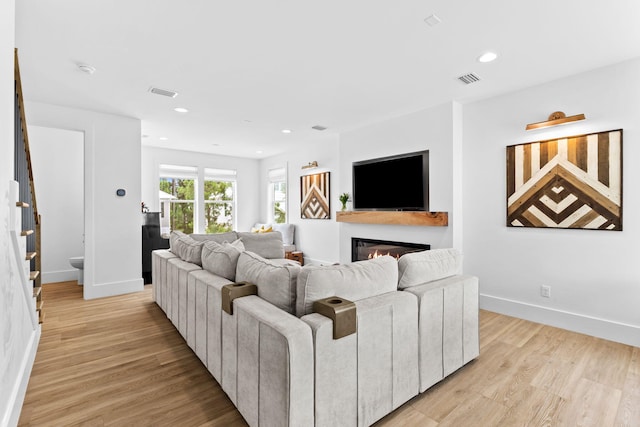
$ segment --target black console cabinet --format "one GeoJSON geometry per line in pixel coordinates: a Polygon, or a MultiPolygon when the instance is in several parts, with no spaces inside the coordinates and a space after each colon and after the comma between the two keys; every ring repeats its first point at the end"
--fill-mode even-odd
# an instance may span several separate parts
{"type": "Polygon", "coordinates": [[[142,213],[143,217],[142,228],[142,275],[145,284],[151,283],[151,273],[152,269],[151,252],[157,249],[165,249],[169,248],[169,240],[161,237],[160,230],[160,212],[148,212],[146,213],[142,213]]]}

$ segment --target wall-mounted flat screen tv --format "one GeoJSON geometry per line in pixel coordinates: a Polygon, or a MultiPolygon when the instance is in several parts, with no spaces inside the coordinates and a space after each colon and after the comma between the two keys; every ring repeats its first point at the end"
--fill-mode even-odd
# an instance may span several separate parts
{"type": "Polygon", "coordinates": [[[353,167],[352,182],[353,210],[406,210],[429,211],[429,151],[421,151],[386,157],[354,162],[353,167]]]}

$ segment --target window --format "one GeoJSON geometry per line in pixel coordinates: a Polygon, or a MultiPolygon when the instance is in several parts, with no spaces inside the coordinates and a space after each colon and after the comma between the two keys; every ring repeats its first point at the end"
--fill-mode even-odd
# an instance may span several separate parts
{"type": "Polygon", "coordinates": [[[286,168],[277,168],[268,171],[269,187],[269,215],[272,223],[287,223],[287,203],[286,168]]]}
{"type": "Polygon", "coordinates": [[[194,228],[195,197],[197,178],[197,168],[180,166],[160,165],[159,172],[160,180],[159,185],[161,209],[161,233],[165,235],[172,231],[181,231],[188,234],[193,233],[194,228]]]}
{"type": "Polygon", "coordinates": [[[204,227],[206,233],[214,233],[232,231],[234,227],[235,205],[235,198],[236,170],[211,169],[205,168],[204,173],[204,227]]]}

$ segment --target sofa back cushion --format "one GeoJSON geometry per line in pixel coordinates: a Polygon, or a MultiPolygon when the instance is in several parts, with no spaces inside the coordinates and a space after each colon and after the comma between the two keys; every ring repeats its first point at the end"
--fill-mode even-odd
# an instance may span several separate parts
{"type": "Polygon", "coordinates": [[[183,261],[195,264],[199,266],[203,265],[202,264],[201,259],[201,254],[203,242],[200,242],[195,240],[189,236],[179,237],[175,242],[176,253],[183,261]]]}
{"type": "Polygon", "coordinates": [[[240,255],[238,260],[236,272],[236,282],[249,282],[255,284],[258,290],[258,296],[279,308],[289,313],[294,314],[296,309],[296,289],[297,277],[302,267],[293,263],[282,264],[281,262],[274,262],[247,250],[240,255]]]}
{"type": "Polygon", "coordinates": [[[214,241],[218,243],[228,242],[232,242],[238,239],[238,234],[234,231],[230,231],[232,232],[218,233],[204,234],[200,234],[194,233],[189,235],[195,240],[205,242],[208,241],[214,241]]]}
{"type": "Polygon", "coordinates": [[[237,262],[240,255],[245,249],[242,240],[238,239],[230,243],[228,242],[219,243],[215,241],[211,240],[204,242],[202,249],[202,268],[218,276],[223,277],[231,281],[235,280],[237,262]]]}
{"type": "Polygon", "coordinates": [[[401,256],[398,262],[399,275],[398,288],[403,289],[425,283],[462,273],[462,254],[456,249],[451,248],[447,249],[437,249],[411,253],[401,256]]]}
{"type": "Polygon", "coordinates": [[[390,256],[382,256],[374,259],[339,265],[321,266],[304,266],[298,276],[297,291],[296,315],[300,317],[313,312],[312,307],[314,301],[333,296],[337,296],[353,301],[397,290],[398,270],[396,259],[390,256]]]}
{"type": "Polygon", "coordinates": [[[281,232],[273,232],[263,233],[237,232],[238,236],[242,241],[246,250],[257,254],[266,259],[271,259],[284,258],[284,250],[281,232]]]}
{"type": "Polygon", "coordinates": [[[172,231],[170,234],[170,239],[169,237],[170,243],[170,251],[175,254],[178,255],[177,251],[177,247],[175,245],[177,241],[179,238],[187,236],[188,235],[180,231],[172,231]]]}

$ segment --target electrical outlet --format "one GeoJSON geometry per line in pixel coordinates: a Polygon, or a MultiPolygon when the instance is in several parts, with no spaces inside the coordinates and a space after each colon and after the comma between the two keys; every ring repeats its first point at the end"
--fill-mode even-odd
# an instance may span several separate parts
{"type": "Polygon", "coordinates": [[[540,289],[541,295],[543,297],[550,298],[551,291],[551,287],[546,285],[542,285],[540,289]]]}

